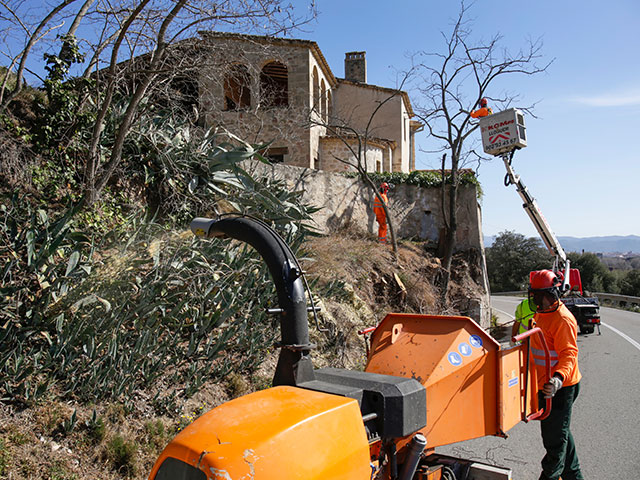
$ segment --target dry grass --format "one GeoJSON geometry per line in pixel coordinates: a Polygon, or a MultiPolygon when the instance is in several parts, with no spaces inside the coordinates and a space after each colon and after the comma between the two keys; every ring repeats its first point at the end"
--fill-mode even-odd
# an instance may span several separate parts
{"type": "Polygon", "coordinates": [[[318,278],[321,282],[331,279],[339,279],[352,287],[358,298],[372,309],[378,320],[391,311],[400,311],[414,313],[436,313],[436,293],[433,286],[433,280],[439,269],[439,261],[431,256],[425,249],[423,243],[406,241],[399,242],[398,261],[394,259],[390,246],[379,244],[368,237],[352,232],[341,231],[326,237],[315,238],[306,244],[306,250],[312,252],[313,260],[305,265],[309,276],[318,278]]]}

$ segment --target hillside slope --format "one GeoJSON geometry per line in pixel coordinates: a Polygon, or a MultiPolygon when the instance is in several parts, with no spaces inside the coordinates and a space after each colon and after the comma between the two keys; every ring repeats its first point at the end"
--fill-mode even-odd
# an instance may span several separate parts
{"type": "MultiPolygon", "coordinates": [[[[97,398],[92,402],[61,401],[53,388],[46,397],[26,407],[0,403],[0,478],[23,479],[94,479],[145,478],[159,452],[176,433],[203,412],[229,399],[269,386],[278,352],[273,347],[258,368],[230,373],[220,382],[205,382],[191,398],[180,397],[169,413],[157,411],[153,389],[138,391],[127,405],[117,401],[103,401],[97,398]]],[[[315,296],[322,307],[318,322],[327,333],[319,332],[310,317],[311,338],[319,347],[312,355],[316,367],[330,366],[363,369],[365,362],[364,341],[356,332],[361,328],[375,325],[389,312],[439,313],[437,288],[433,285],[441,271],[439,261],[425,249],[425,244],[403,241],[399,245],[399,261],[395,262],[390,247],[376,243],[370,236],[356,232],[342,231],[329,236],[309,239],[299,254],[315,296]]],[[[477,279],[480,272],[472,255],[460,253],[455,259],[451,287],[451,306],[446,313],[463,313],[468,300],[481,294],[477,279]]],[[[114,251],[121,268],[125,271],[132,267],[114,251]]],[[[156,387],[181,391],[182,385],[160,385],[156,387]]],[[[110,264],[105,252],[104,265],[110,264]]]]}

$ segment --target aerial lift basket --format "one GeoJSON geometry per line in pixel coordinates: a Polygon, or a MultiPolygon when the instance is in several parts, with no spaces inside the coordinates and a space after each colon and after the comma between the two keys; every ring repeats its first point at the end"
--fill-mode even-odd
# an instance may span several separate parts
{"type": "Polygon", "coordinates": [[[481,133],[484,152],[491,155],[498,156],[509,152],[515,149],[523,148],[527,146],[526,135],[526,130],[523,113],[520,110],[512,108],[481,118],[479,122],[481,133]]]}

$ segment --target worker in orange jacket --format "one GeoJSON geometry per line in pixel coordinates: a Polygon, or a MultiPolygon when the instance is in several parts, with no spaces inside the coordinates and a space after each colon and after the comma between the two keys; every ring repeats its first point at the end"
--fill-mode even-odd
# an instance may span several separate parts
{"type": "Polygon", "coordinates": [[[492,109],[488,107],[488,103],[486,98],[482,98],[479,103],[481,108],[478,109],[471,112],[470,115],[473,118],[478,118],[488,116],[493,114],[493,113],[492,109]]]}
{"type": "MultiPolygon", "coordinates": [[[[387,243],[387,217],[381,201],[378,196],[374,196],[373,209],[378,225],[378,241],[381,243],[387,243]]],[[[389,185],[387,182],[383,182],[380,186],[379,192],[385,206],[388,204],[388,200],[387,193],[389,189],[389,185]]]]}
{"type": "Polygon", "coordinates": [[[546,360],[541,340],[535,335],[531,337],[531,352],[538,379],[539,397],[540,404],[547,398],[553,398],[550,416],[541,421],[541,434],[546,453],[541,463],[542,471],[539,480],[579,480],[583,480],[575,445],[570,429],[572,406],[579,393],[581,376],[578,366],[577,323],[573,315],[559,299],[561,280],[552,270],[542,270],[531,273],[529,295],[537,307],[533,320],[535,326],[541,329],[550,352],[551,378],[546,379],[546,360]]]}

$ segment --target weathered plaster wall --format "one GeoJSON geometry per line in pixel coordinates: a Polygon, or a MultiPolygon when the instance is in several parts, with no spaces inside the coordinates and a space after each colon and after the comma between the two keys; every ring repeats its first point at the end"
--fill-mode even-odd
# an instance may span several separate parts
{"type": "MultiPolygon", "coordinates": [[[[320,140],[320,151],[321,164],[320,168],[323,170],[337,172],[356,172],[354,165],[358,162],[350,149],[342,139],[333,137],[322,137],[320,140]],[[344,160],[350,162],[348,164],[337,159],[344,160]]],[[[381,167],[380,171],[384,171],[385,164],[388,164],[388,148],[383,148],[382,146],[369,144],[367,147],[366,158],[367,171],[377,171],[376,166],[378,163],[381,167]]],[[[354,140],[344,139],[350,143],[352,149],[357,151],[358,147],[357,141],[354,140]]]]}
{"type": "Polygon", "coordinates": [[[336,117],[357,129],[363,131],[375,109],[379,106],[380,102],[385,102],[383,106],[376,112],[371,125],[369,134],[371,137],[382,138],[394,141],[397,147],[393,149],[392,167],[393,171],[409,172],[409,132],[404,133],[403,123],[409,118],[401,95],[395,95],[386,89],[379,89],[374,86],[361,85],[341,82],[334,92],[336,117]]]}
{"type": "MultiPolygon", "coordinates": [[[[253,164],[249,169],[260,175],[269,176],[285,180],[291,189],[304,191],[304,200],[321,208],[312,218],[321,232],[328,233],[342,226],[350,224],[373,234],[377,232],[377,224],[371,207],[373,199],[372,194],[357,178],[346,178],[340,174],[284,165],[266,166],[262,164],[253,164]]],[[[441,193],[439,188],[431,189],[408,185],[397,185],[389,194],[389,206],[395,220],[396,234],[402,238],[415,238],[430,241],[437,245],[444,223],[440,198],[441,193]]],[[[469,299],[468,314],[486,328],[490,323],[490,307],[481,222],[481,214],[475,187],[462,187],[459,191],[458,216],[458,228],[456,240],[456,251],[477,250],[483,273],[481,283],[486,294],[478,299],[469,299]]]]}

